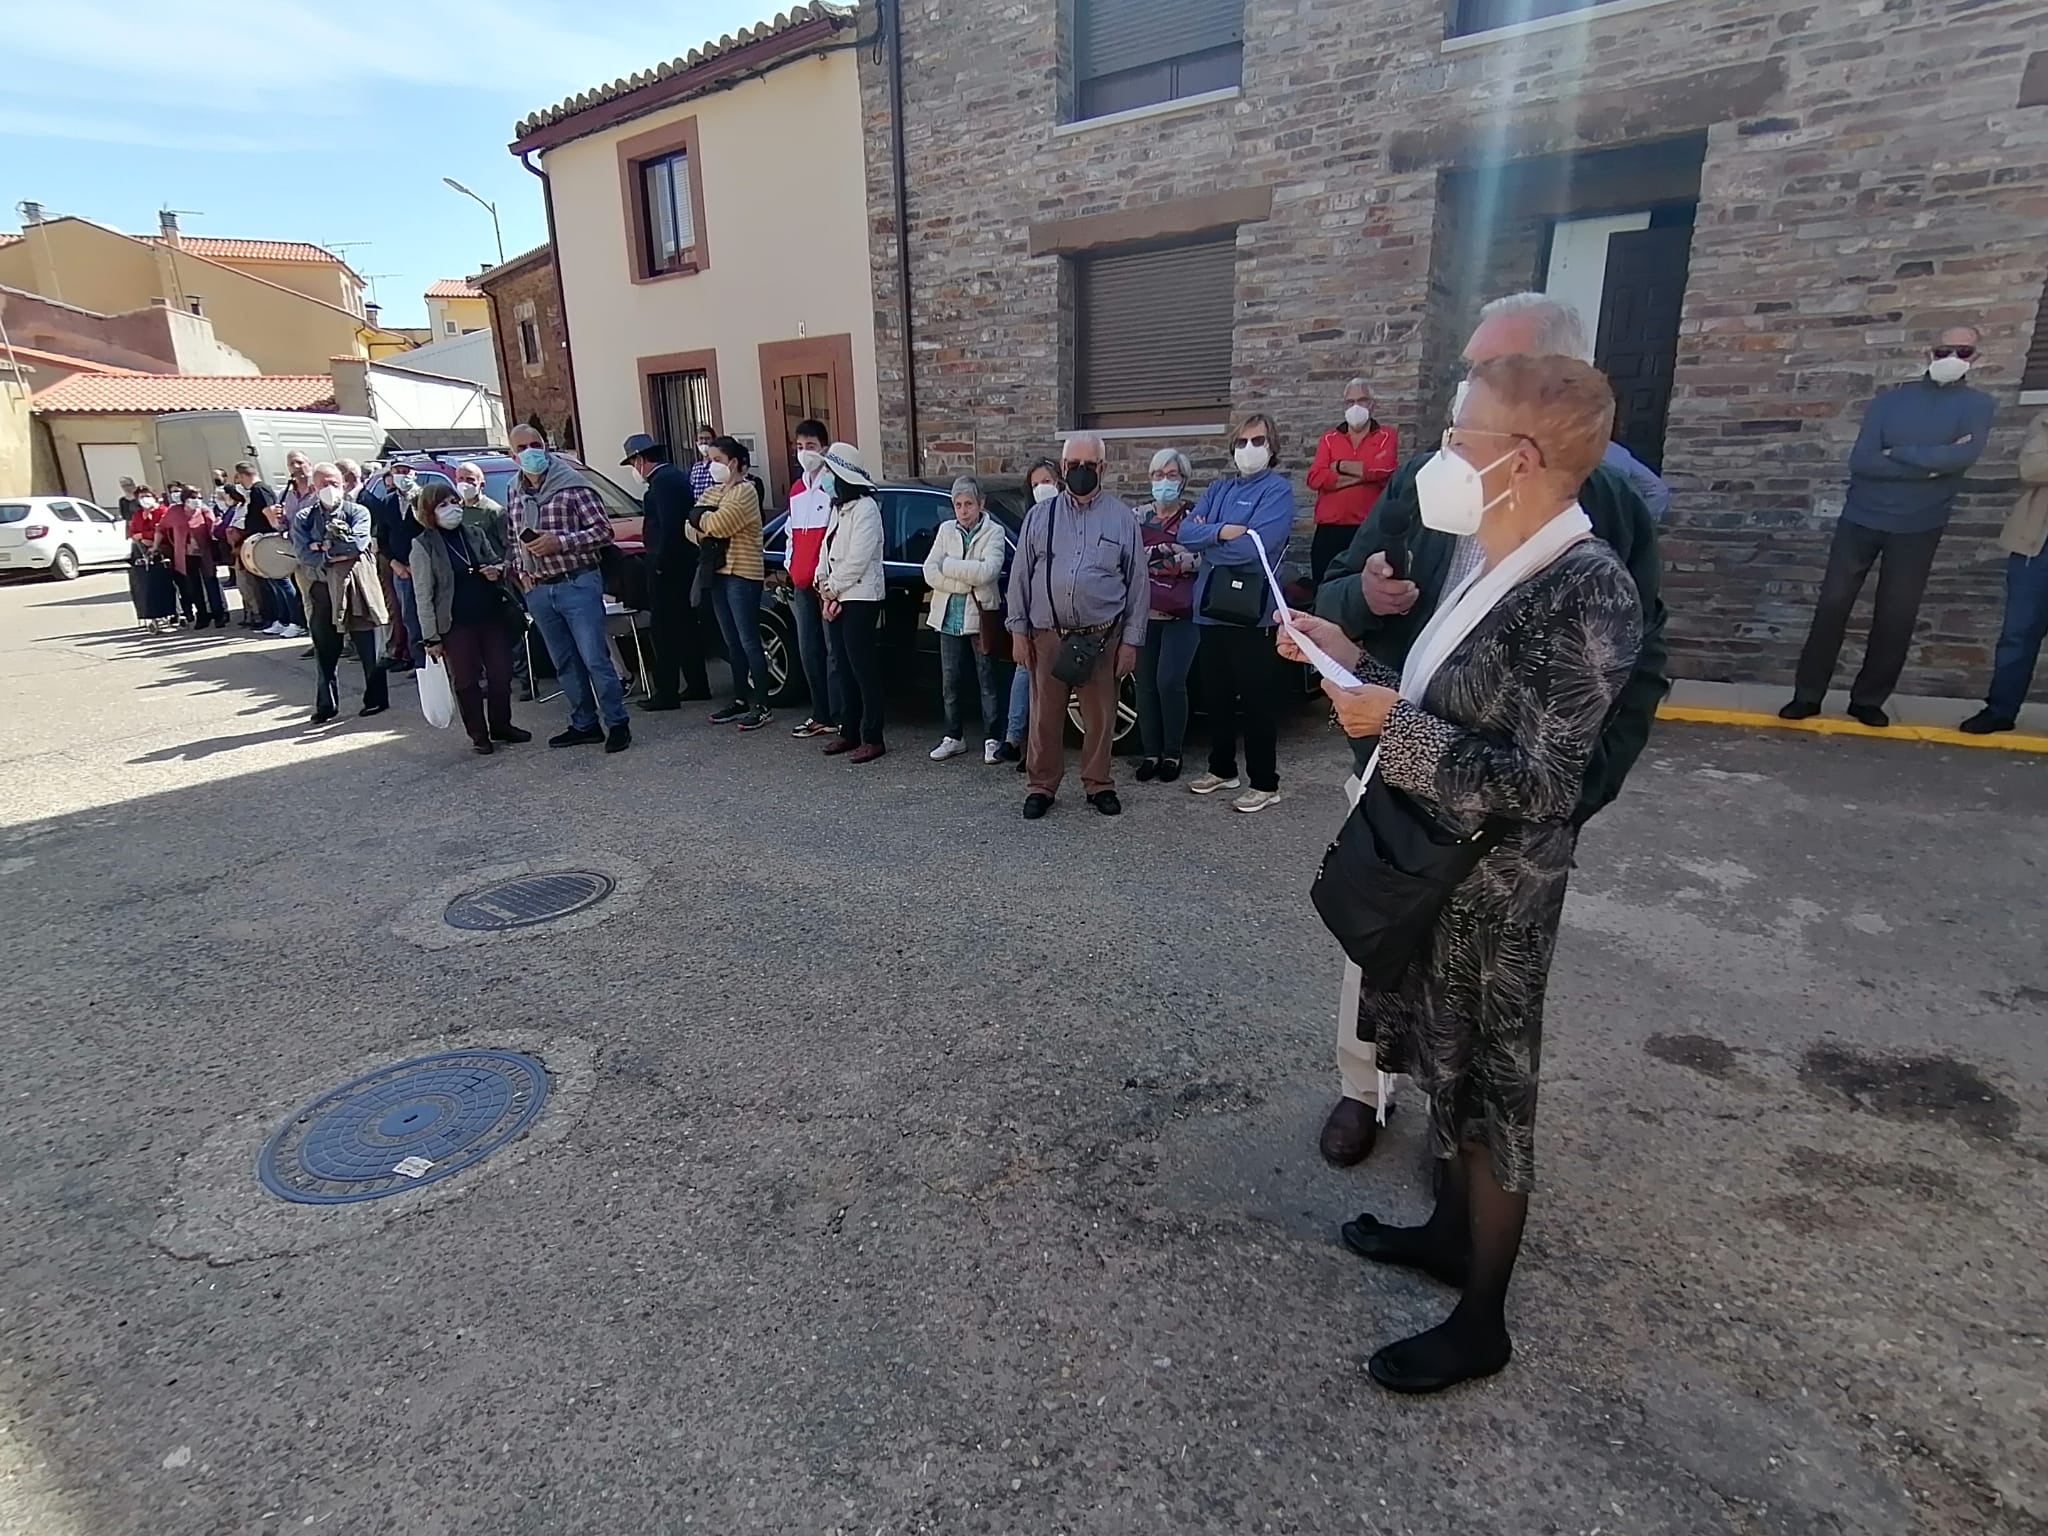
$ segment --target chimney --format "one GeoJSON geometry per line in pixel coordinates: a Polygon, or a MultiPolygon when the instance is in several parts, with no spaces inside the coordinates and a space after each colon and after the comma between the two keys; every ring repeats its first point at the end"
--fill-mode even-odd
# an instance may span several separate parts
{"type": "Polygon", "coordinates": [[[181,249],[181,239],[177,213],[167,209],[160,212],[160,229],[163,243],[173,249],[181,249]]]}
{"type": "Polygon", "coordinates": [[[380,304],[375,301],[365,301],[363,307],[366,326],[373,328],[379,328],[380,304]]]}
{"type": "Polygon", "coordinates": [[[18,206],[23,227],[42,224],[45,220],[44,205],[34,201],[24,201],[18,206]]]}

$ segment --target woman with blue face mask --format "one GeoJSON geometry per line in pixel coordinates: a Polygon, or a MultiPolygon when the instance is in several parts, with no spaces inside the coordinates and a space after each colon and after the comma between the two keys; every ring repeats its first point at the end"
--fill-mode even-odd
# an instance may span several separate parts
{"type": "Polygon", "coordinates": [[[1138,781],[1174,782],[1179,777],[1189,709],[1186,685],[1200,637],[1192,615],[1192,595],[1199,558],[1177,541],[1180,526],[1192,502],[1190,460],[1178,449],[1166,448],[1155,453],[1150,465],[1151,501],[1138,510],[1141,540],[1146,552],[1150,593],[1148,626],[1136,673],[1139,726],[1144,755],[1134,774],[1138,781]]]}

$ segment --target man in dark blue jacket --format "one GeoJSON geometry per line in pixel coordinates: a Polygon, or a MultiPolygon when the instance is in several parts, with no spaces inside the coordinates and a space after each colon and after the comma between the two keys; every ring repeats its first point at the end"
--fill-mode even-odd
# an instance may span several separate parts
{"type": "Polygon", "coordinates": [[[1793,699],[1779,711],[1782,718],[1798,720],[1818,714],[1832,678],[1853,606],[1872,565],[1881,564],[1864,660],[1851,686],[1847,714],[1867,727],[1889,726],[1884,707],[1903,670],[1926,581],[1966,472],[1983,452],[1995,409],[1991,395],[1962,384],[1978,353],[1979,332],[1965,325],[1943,331],[1929,351],[1922,376],[1879,393],[1869,405],[1849,457],[1849,480],[1810,630],[1797,667],[1793,699]]]}
{"type": "Polygon", "coordinates": [[[653,655],[650,664],[650,697],[639,705],[645,711],[677,710],[683,701],[711,697],[698,612],[689,602],[698,562],[697,547],[686,537],[687,517],[696,500],[688,474],[670,461],[669,450],[647,433],[637,433],[624,441],[622,465],[632,469],[643,479],[643,553],[653,655]]]}
{"type": "Polygon", "coordinates": [[[410,671],[424,652],[423,640],[409,567],[412,542],[417,529],[412,513],[416,481],[410,466],[388,463],[381,474],[370,477],[356,493],[356,497],[369,511],[382,574],[387,574],[397,605],[387,644],[387,661],[393,670],[410,671]]]}

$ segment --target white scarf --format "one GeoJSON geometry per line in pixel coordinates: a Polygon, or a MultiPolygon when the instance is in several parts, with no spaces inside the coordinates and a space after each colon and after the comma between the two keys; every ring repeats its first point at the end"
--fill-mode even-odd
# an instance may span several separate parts
{"type": "MultiPolygon", "coordinates": [[[[1441,666],[1499,603],[1516,588],[1549,567],[1575,544],[1593,535],[1589,519],[1575,500],[1495,566],[1477,569],[1443,598],[1411,648],[1401,673],[1400,697],[1418,704],[1441,666]]],[[[1369,779],[1379,757],[1379,747],[1359,778],[1369,779]]]]}

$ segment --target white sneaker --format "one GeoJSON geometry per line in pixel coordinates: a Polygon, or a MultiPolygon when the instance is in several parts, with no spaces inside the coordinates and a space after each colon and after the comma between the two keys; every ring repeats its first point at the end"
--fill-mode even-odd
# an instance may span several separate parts
{"type": "Polygon", "coordinates": [[[1268,792],[1252,789],[1237,797],[1233,802],[1233,807],[1236,811],[1246,813],[1256,813],[1278,802],[1281,798],[1281,793],[1277,790],[1268,792]]]}
{"type": "Polygon", "coordinates": [[[948,736],[929,754],[932,761],[943,761],[962,754],[967,751],[965,743],[957,738],[948,736]]]}
{"type": "Polygon", "coordinates": [[[1241,779],[1235,776],[1226,779],[1213,773],[1205,773],[1190,782],[1188,786],[1190,792],[1199,795],[1207,795],[1225,789],[1238,789],[1241,785],[1241,779]]]}
{"type": "Polygon", "coordinates": [[[294,639],[306,637],[309,631],[305,628],[296,624],[286,624],[280,632],[280,637],[294,639]]]}
{"type": "Polygon", "coordinates": [[[273,621],[268,625],[263,627],[260,633],[268,637],[276,638],[285,636],[287,632],[286,626],[282,623],[277,621],[273,621]]]}
{"type": "Polygon", "coordinates": [[[984,765],[993,765],[1000,761],[999,755],[1001,743],[998,739],[986,739],[984,745],[984,765]]]}

